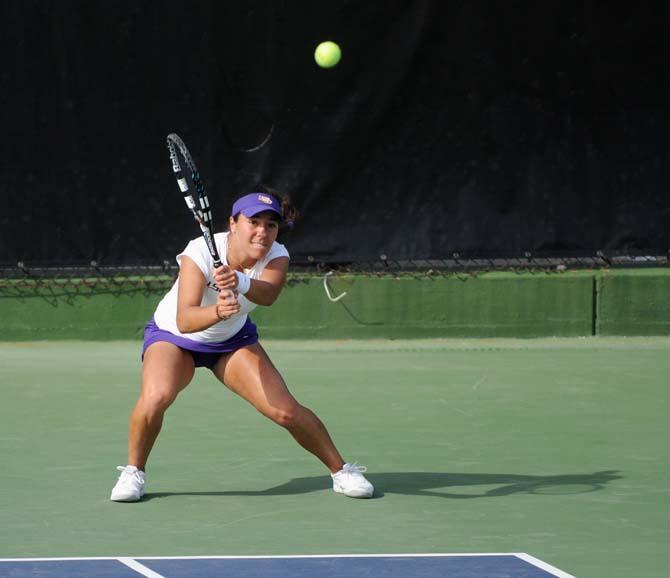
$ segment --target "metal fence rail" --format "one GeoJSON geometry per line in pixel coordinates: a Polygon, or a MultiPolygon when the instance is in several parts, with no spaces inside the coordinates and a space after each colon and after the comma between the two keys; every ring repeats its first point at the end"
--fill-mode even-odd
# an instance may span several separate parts
{"type": "MultiPolygon", "coordinates": [[[[622,268],[651,268],[670,267],[670,252],[641,255],[598,252],[594,255],[576,254],[572,255],[526,254],[522,256],[483,256],[454,253],[449,257],[440,259],[396,260],[382,254],[377,261],[363,262],[328,262],[310,258],[292,263],[289,282],[311,275],[344,275],[349,274],[379,276],[429,276],[463,272],[478,273],[497,271],[543,271],[560,273],[570,270],[622,268]]],[[[63,266],[41,266],[20,262],[13,266],[0,267],[0,296],[16,296],[37,291],[71,294],[110,292],[154,291],[167,290],[178,276],[177,264],[165,261],[159,265],[103,265],[96,262],[63,266]]]]}

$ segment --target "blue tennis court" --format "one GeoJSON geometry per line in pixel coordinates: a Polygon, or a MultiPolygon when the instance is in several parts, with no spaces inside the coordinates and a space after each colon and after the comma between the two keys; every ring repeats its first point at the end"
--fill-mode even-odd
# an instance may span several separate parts
{"type": "Polygon", "coordinates": [[[39,577],[44,578],[74,578],[83,577],[130,578],[141,576],[149,578],[209,578],[223,576],[230,578],[276,578],[290,576],[298,578],[319,577],[328,578],[382,577],[387,578],[546,578],[550,577],[573,578],[569,575],[527,554],[429,554],[306,556],[200,557],[120,558],[68,558],[0,559],[0,576],[15,578],[39,577]]]}

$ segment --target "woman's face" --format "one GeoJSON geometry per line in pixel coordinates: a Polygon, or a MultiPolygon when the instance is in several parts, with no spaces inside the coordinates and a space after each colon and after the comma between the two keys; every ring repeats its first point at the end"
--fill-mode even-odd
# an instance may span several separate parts
{"type": "Polygon", "coordinates": [[[231,216],[230,221],[230,230],[233,234],[236,240],[237,248],[243,252],[246,256],[256,261],[262,259],[269,251],[277,237],[279,226],[276,213],[267,211],[257,214],[252,217],[247,217],[240,214],[236,222],[231,216]]]}

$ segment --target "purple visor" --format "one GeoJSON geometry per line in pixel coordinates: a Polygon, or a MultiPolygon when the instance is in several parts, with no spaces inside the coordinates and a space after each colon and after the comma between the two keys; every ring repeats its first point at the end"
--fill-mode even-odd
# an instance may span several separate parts
{"type": "Polygon", "coordinates": [[[281,217],[281,208],[278,201],[272,196],[264,193],[252,193],[239,198],[234,204],[232,210],[232,216],[234,217],[241,213],[248,218],[264,211],[272,211],[276,213],[281,217]]]}

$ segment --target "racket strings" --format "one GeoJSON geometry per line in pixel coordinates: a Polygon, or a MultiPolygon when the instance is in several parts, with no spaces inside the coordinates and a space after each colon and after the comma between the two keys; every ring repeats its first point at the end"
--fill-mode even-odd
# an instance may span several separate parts
{"type": "Polygon", "coordinates": [[[222,264],[215,245],[212,213],[208,197],[199,173],[187,147],[178,135],[171,133],[166,139],[173,170],[180,190],[183,194],[185,203],[193,215],[200,228],[216,268],[222,264]],[[198,196],[198,204],[194,199],[189,185],[189,181],[182,171],[180,160],[180,154],[183,159],[192,183],[192,188],[198,196]]]}

